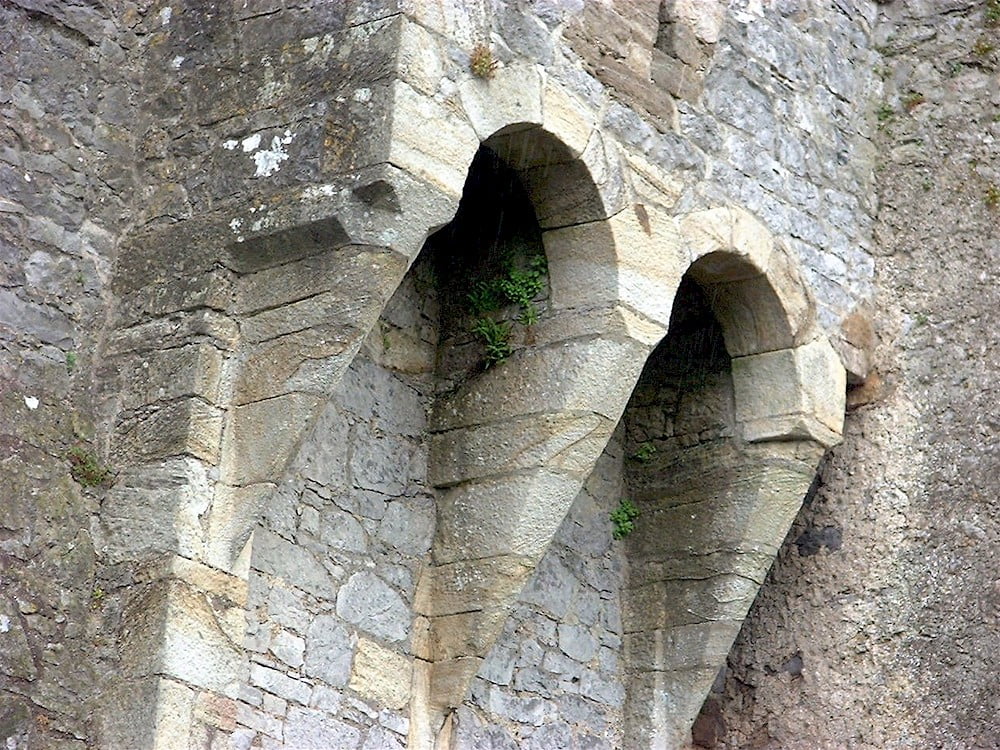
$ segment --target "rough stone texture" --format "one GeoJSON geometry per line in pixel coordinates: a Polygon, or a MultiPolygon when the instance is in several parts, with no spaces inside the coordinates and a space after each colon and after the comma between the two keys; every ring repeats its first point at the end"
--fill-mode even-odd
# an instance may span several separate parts
{"type": "Polygon", "coordinates": [[[878,261],[874,373],[850,393],[844,443],[833,451],[812,495],[795,524],[731,654],[725,680],[720,680],[702,718],[706,747],[806,748],[991,747],[1000,733],[997,691],[997,575],[989,551],[999,539],[996,482],[1000,465],[995,442],[998,370],[996,265],[1000,255],[997,212],[986,203],[987,190],[1000,182],[996,82],[1000,33],[985,22],[986,2],[906,3],[882,4],[875,38],[885,56],[879,66],[885,92],[873,104],[882,120],[877,131],[879,202],[876,230],[878,261]]]}
{"type": "MultiPolygon", "coordinates": [[[[411,729],[399,695],[378,682],[379,665],[413,664],[423,635],[412,604],[437,528],[433,485],[541,465],[583,477],[611,430],[647,348],[658,341],[680,273],[686,215],[739,208],[787,250],[816,303],[820,327],[850,371],[848,442],[832,456],[693,732],[699,744],[736,747],[991,746],[996,735],[995,576],[985,552],[996,540],[995,378],[997,134],[997,33],[986,0],[611,2],[198,2],[78,3],[8,0],[0,10],[0,737],[15,748],[156,747],[157,741],[187,747],[396,747],[411,729]],[[428,234],[449,220],[481,137],[518,168],[550,250],[551,283],[536,337],[517,329],[535,374],[494,371],[466,392],[469,433],[428,438],[429,405],[472,371],[468,336],[438,361],[438,313],[413,305],[432,284],[418,273],[386,304],[428,234]],[[528,411],[557,416],[535,451],[471,425],[528,411]],[[534,357],[547,344],[590,337],[603,359],[534,357]],[[469,53],[488,41],[499,64],[492,84],[469,74],[469,53]],[[442,468],[466,437],[490,456],[442,468]],[[558,387],[564,371],[586,376],[586,399],[558,387]],[[111,472],[90,482],[69,468],[92,458],[111,472]]],[[[504,626],[500,605],[480,620],[452,611],[460,637],[440,644],[450,655],[488,647],[495,629],[504,632],[451,725],[469,748],[620,744],[623,673],[617,593],[625,576],[605,518],[617,495],[609,463],[631,453],[618,436],[504,626]]],[[[720,410],[695,398],[672,425],[650,413],[637,429],[712,439],[720,410]]],[[[716,312],[755,327],[753,308],[716,312]]],[[[719,281],[738,286],[752,300],[752,279],[719,281]]]]}

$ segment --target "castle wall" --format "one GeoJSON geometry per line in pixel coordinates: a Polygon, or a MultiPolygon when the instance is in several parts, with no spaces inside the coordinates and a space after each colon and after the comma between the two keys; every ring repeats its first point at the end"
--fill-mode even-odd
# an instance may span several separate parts
{"type": "MultiPolygon", "coordinates": [[[[290,464],[266,473],[274,438],[263,435],[259,462],[247,450],[236,469],[264,480],[236,488],[266,500],[250,547],[213,551],[208,507],[222,471],[221,442],[240,364],[252,360],[237,300],[255,285],[232,248],[305,225],[299,240],[368,243],[382,270],[370,279],[340,273],[338,295],[361,300],[370,327],[429,230],[448,220],[488,111],[467,69],[473,46],[489,40],[500,63],[492,91],[505,93],[504,72],[535,64],[598,129],[604,194],[673,218],[726,204],[752,212],[798,260],[826,332],[855,382],[844,445],[831,453],[696,727],[696,739],[716,747],[989,746],[996,733],[995,583],[988,550],[995,543],[996,263],[996,64],[993,2],[715,2],[377,3],[364,2],[116,3],[107,8],[16,0],[0,6],[0,736],[14,749],[142,746],[140,726],[197,728],[190,742],[295,747],[331,739],[371,750],[404,742],[417,573],[433,539],[425,440],[429,339],[392,338],[418,319],[417,298],[404,285],[371,331],[352,329],[335,368],[314,371],[315,405],[279,413],[290,423],[317,421],[302,448],[290,437],[290,464]],[[155,614],[175,606],[169,578],[184,561],[196,561],[194,577],[223,575],[227,599],[196,590],[193,601],[248,655],[247,672],[215,694],[199,685],[150,681],[163,639],[155,614]],[[415,141],[393,141],[404,123],[431,123],[415,141]],[[352,191],[378,171],[391,194],[352,191]],[[219,559],[249,553],[244,581],[219,559]],[[148,713],[125,715],[123,695],[148,713]],[[419,177],[396,178],[402,161],[419,177]],[[410,214],[392,218],[397,196],[410,214]]],[[[614,437],[519,601],[458,714],[459,736],[473,748],[572,741],[615,746],[623,699],[615,614],[625,567],[605,519],[617,499],[621,440],[614,437]]]]}
{"type": "Polygon", "coordinates": [[[850,396],[844,443],[833,450],[812,498],[805,504],[731,654],[725,688],[713,713],[723,727],[716,748],[779,747],[785,748],[990,747],[998,737],[996,629],[998,606],[995,568],[989,562],[998,539],[996,478],[1000,468],[995,440],[997,407],[998,215],[988,193],[998,182],[997,64],[998,30],[988,19],[990,3],[891,3],[882,5],[874,39],[884,56],[877,69],[885,85],[875,137],[879,204],[875,229],[877,259],[874,374],[850,396]]]}

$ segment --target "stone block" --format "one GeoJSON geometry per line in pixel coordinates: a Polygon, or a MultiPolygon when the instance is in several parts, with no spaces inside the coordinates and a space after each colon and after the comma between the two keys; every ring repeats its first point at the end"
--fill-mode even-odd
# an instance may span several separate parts
{"type": "Polygon", "coordinates": [[[426,569],[419,583],[415,604],[416,612],[434,618],[461,613],[478,612],[492,606],[501,608],[514,600],[531,571],[530,560],[512,555],[480,558],[437,565],[426,569]]]}
{"type": "MultiPolygon", "coordinates": [[[[474,656],[486,658],[491,652],[516,599],[516,589],[511,596],[506,589],[511,588],[505,582],[504,591],[487,593],[479,602],[480,610],[436,617],[432,621],[432,656],[435,661],[448,660],[463,656],[474,656]]],[[[511,581],[510,585],[518,582],[511,581]]]]}
{"type": "MultiPolygon", "coordinates": [[[[498,132],[509,127],[520,127],[526,125],[540,125],[542,121],[542,77],[540,68],[535,65],[519,63],[499,67],[490,78],[469,77],[459,84],[459,97],[469,121],[481,141],[485,141],[498,132]]],[[[543,154],[536,153],[531,160],[519,159],[510,163],[516,170],[532,166],[535,158],[544,158],[543,154]]]]}
{"type": "Polygon", "coordinates": [[[121,472],[102,506],[102,520],[108,531],[107,553],[112,560],[141,559],[164,552],[181,554],[195,559],[203,555],[204,531],[199,519],[207,509],[213,491],[208,466],[193,458],[175,458],[121,472]]]}
{"type": "Polygon", "coordinates": [[[124,410],[131,410],[160,401],[168,401],[187,396],[196,396],[209,403],[218,403],[222,353],[216,348],[207,343],[198,343],[187,346],[115,358],[114,365],[119,371],[121,405],[124,410]]]}
{"type": "Polygon", "coordinates": [[[210,593],[179,583],[168,584],[163,637],[159,644],[158,672],[195,686],[236,699],[238,695],[239,682],[244,671],[245,657],[241,647],[243,632],[242,608],[234,607],[229,601],[206,596],[210,593]],[[228,610],[235,610],[239,616],[234,618],[228,610]]]}
{"type": "MultiPolygon", "coordinates": [[[[546,230],[602,221],[620,211],[627,203],[628,192],[624,167],[619,153],[596,129],[579,159],[573,159],[574,153],[561,144],[548,146],[547,157],[550,162],[521,171],[520,176],[533,204],[540,227],[546,230]]],[[[512,145],[518,135],[524,140],[527,132],[508,137],[507,142],[512,145]]]]}
{"type": "Polygon", "coordinates": [[[447,707],[455,707],[461,705],[467,698],[471,682],[483,663],[483,659],[478,657],[460,657],[453,659],[433,663],[430,676],[428,701],[432,706],[447,707]]]}
{"type": "Polygon", "coordinates": [[[392,108],[393,116],[388,157],[391,162],[416,177],[436,185],[450,195],[461,196],[468,168],[479,146],[479,139],[474,129],[464,118],[455,117],[455,113],[436,101],[419,93],[401,80],[392,85],[392,108]]]}
{"type": "Polygon", "coordinates": [[[634,675],[628,680],[623,723],[624,727],[623,746],[639,748],[673,748],[686,746],[690,738],[690,728],[710,688],[718,668],[684,672],[647,672],[634,675]]]}
{"type": "Polygon", "coordinates": [[[426,496],[415,498],[400,498],[388,504],[378,529],[378,537],[383,543],[396,549],[406,555],[422,557],[429,552],[434,534],[436,520],[434,501],[426,496]]]}
{"type": "Polygon", "coordinates": [[[725,574],[702,580],[661,581],[630,588],[626,597],[624,627],[627,632],[655,630],[719,620],[742,622],[759,588],[759,583],[734,574],[725,574]]]}
{"type": "Polygon", "coordinates": [[[675,97],[694,103],[698,101],[702,92],[704,83],[704,74],[697,67],[654,48],[652,52],[651,71],[651,79],[655,85],[665,90],[675,97]]]}
{"type": "Polygon", "coordinates": [[[174,750],[174,748],[188,746],[197,731],[194,719],[199,694],[188,686],[172,679],[165,678],[158,681],[155,703],[156,714],[154,739],[150,747],[154,750],[174,750]]]}
{"type": "Polygon", "coordinates": [[[572,473],[586,473],[593,465],[595,449],[602,450],[615,426],[609,420],[596,414],[582,415],[556,414],[533,415],[490,424],[457,429],[432,435],[429,461],[430,473],[429,480],[438,488],[459,482],[522,469],[545,467],[565,470],[572,473]]]}
{"type": "Polygon", "coordinates": [[[332,599],[334,592],[333,583],[327,570],[308,550],[281,537],[265,529],[258,529],[254,534],[252,560],[251,564],[254,569],[283,579],[287,583],[308,592],[321,599],[332,599]]]}
{"type": "Polygon", "coordinates": [[[163,317],[179,311],[206,308],[225,310],[230,307],[233,291],[233,273],[227,269],[215,269],[188,276],[172,276],[147,285],[123,295],[116,311],[116,324],[122,327],[153,318],[163,317]]]}
{"type": "Polygon", "coordinates": [[[346,621],[356,625],[362,630],[386,641],[395,642],[406,639],[410,633],[411,611],[397,591],[371,572],[363,571],[351,576],[337,594],[336,603],[337,614],[346,621]]]}
{"type": "Polygon", "coordinates": [[[402,24],[400,31],[397,67],[400,76],[417,91],[426,95],[433,95],[437,91],[445,72],[442,63],[445,54],[439,49],[437,38],[418,23],[405,19],[402,24]]]}
{"type": "Polygon", "coordinates": [[[586,663],[595,657],[597,653],[598,642],[588,628],[579,625],[563,623],[558,626],[558,641],[560,650],[571,659],[577,662],[586,663]]]}
{"type": "Polygon", "coordinates": [[[260,664],[250,664],[250,684],[278,697],[303,705],[308,705],[312,690],[310,683],[295,678],[275,669],[270,668],[260,664]]]}
{"type": "Polygon", "coordinates": [[[643,316],[664,326],[669,325],[674,295],[687,268],[687,257],[682,245],[682,239],[672,218],[659,208],[636,203],[613,216],[608,222],[613,238],[617,271],[617,299],[643,316]]]}
{"type": "Polygon", "coordinates": [[[549,75],[545,80],[542,92],[542,128],[553,135],[575,156],[582,155],[588,144],[597,122],[597,113],[576,97],[569,93],[564,86],[549,75]]]}
{"type": "Polygon", "coordinates": [[[309,627],[306,637],[306,651],[303,670],[305,674],[323,681],[327,685],[333,687],[341,687],[347,684],[351,673],[351,667],[357,640],[356,636],[350,632],[339,617],[330,614],[317,616],[309,627]]]}
{"type": "Polygon", "coordinates": [[[674,211],[688,185],[681,174],[676,170],[665,169],[649,160],[645,154],[634,151],[626,151],[624,157],[628,169],[629,183],[631,190],[630,199],[646,206],[654,206],[667,211],[674,211]]]}
{"type": "Polygon", "coordinates": [[[284,747],[299,748],[303,750],[324,750],[328,748],[336,748],[340,750],[354,750],[360,745],[361,737],[359,730],[351,725],[333,718],[324,712],[308,709],[293,707],[289,712],[284,725],[284,747]]]}
{"type": "Polygon", "coordinates": [[[636,672],[659,671],[686,671],[706,669],[717,671],[723,665],[740,627],[741,622],[723,620],[677,626],[673,628],[627,633],[623,637],[625,658],[631,670],[636,672]]]}
{"type": "Polygon", "coordinates": [[[362,637],[358,642],[354,663],[348,687],[363,697],[381,707],[396,709],[404,708],[408,704],[412,677],[412,662],[410,658],[396,651],[391,650],[362,637]]]}
{"type": "Polygon", "coordinates": [[[745,438],[752,442],[771,440],[811,439],[827,447],[837,444],[841,439],[846,398],[846,372],[832,348],[825,340],[819,340],[799,347],[733,359],[733,373],[736,401],[736,419],[741,423],[745,438]]]}
{"type": "Polygon", "coordinates": [[[220,469],[222,481],[233,486],[275,482],[280,478],[302,436],[312,424],[320,402],[319,397],[309,394],[292,393],[236,407],[232,411],[227,425],[220,469]]]}
{"type": "Polygon", "coordinates": [[[434,558],[439,564],[458,560],[505,555],[519,555],[538,560],[571,506],[583,479],[542,469],[536,469],[457,485],[439,494],[437,534],[433,551],[434,558]]]}
{"type": "Polygon", "coordinates": [[[215,486],[213,499],[206,519],[202,519],[202,523],[207,523],[204,555],[206,562],[222,570],[246,576],[246,571],[237,571],[235,566],[258,521],[266,500],[275,492],[275,485],[269,483],[234,487],[219,483],[215,486]]]}
{"type": "Polygon", "coordinates": [[[126,417],[117,425],[114,444],[117,461],[140,463],[184,455],[190,455],[212,464],[218,464],[223,420],[223,411],[197,397],[190,397],[161,405],[156,404],[126,417]]]}
{"type": "Polygon", "coordinates": [[[168,348],[183,346],[196,341],[205,340],[218,349],[228,351],[234,350],[241,335],[237,323],[225,315],[215,310],[201,309],[179,313],[164,319],[159,319],[127,328],[113,331],[109,334],[108,350],[112,355],[133,352],[161,351],[168,348]]]}
{"type": "Polygon", "coordinates": [[[609,337],[604,339],[582,338],[544,347],[521,350],[505,363],[489,369],[454,393],[440,397],[435,405],[432,421],[433,430],[443,430],[498,421],[535,413],[553,413],[562,411],[592,412],[617,422],[637,379],[648,348],[633,340],[609,337]]]}
{"type": "Polygon", "coordinates": [[[305,643],[304,639],[285,630],[277,630],[272,638],[269,649],[272,654],[282,662],[292,668],[297,669],[301,667],[304,661],[305,643]]]}

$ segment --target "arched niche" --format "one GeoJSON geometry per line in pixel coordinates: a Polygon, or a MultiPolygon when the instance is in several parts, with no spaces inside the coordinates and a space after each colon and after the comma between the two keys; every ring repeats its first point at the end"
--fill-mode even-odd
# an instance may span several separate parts
{"type": "Polygon", "coordinates": [[[847,376],[828,343],[813,334],[808,300],[784,252],[738,212],[723,210],[685,218],[680,223],[694,260],[681,283],[674,301],[670,330],[648,360],[623,417],[626,430],[625,495],[639,510],[634,532],[626,539],[629,574],[623,609],[624,647],[627,674],[624,747],[658,749],[680,747],[688,741],[691,726],[815,475],[822,453],[839,440],[847,376]]]}
{"type": "Polygon", "coordinates": [[[410,746],[448,748],[451,731],[447,716],[465,699],[472,679],[495,640],[510,608],[547,546],[611,434],[653,337],[661,333],[657,323],[621,303],[615,236],[601,194],[578,155],[539,126],[507,126],[485,142],[472,168],[455,221],[431,238],[425,251],[437,255],[443,325],[437,379],[439,385],[430,420],[429,478],[436,490],[437,520],[432,552],[417,589],[410,746]],[[547,281],[537,303],[537,320],[528,326],[515,322],[517,310],[508,305],[499,314],[513,332],[513,352],[504,360],[483,368],[468,360],[475,315],[465,309],[472,288],[466,276],[488,275],[510,244],[530,247],[518,267],[544,253],[547,281]],[[523,232],[496,231],[503,190],[519,193],[524,201],[503,209],[521,217],[523,232]],[[585,276],[593,293],[582,298],[567,280],[585,276]],[[588,231],[568,243],[566,227],[582,227],[588,231]],[[493,175],[491,184],[480,183],[487,172],[493,175]]]}

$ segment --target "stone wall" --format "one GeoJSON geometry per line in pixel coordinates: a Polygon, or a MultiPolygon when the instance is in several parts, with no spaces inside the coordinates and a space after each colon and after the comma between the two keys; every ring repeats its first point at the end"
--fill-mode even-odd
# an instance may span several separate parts
{"type": "Polygon", "coordinates": [[[991,747],[1000,733],[996,685],[997,575],[989,560],[998,540],[996,478],[1000,468],[995,441],[997,405],[997,261],[1000,256],[999,218],[989,190],[998,183],[998,61],[1000,8],[989,2],[896,2],[880,5],[875,40],[884,56],[877,68],[884,81],[877,131],[879,204],[876,227],[877,279],[874,374],[851,394],[844,443],[834,450],[792,531],[734,649],[709,734],[719,738],[714,747],[794,748],[991,747]]]}
{"type": "Polygon", "coordinates": [[[611,540],[607,515],[627,490],[637,442],[614,428],[649,350],[664,332],[681,274],[705,253],[725,252],[766,273],[781,302],[747,306],[752,285],[716,269],[700,280],[733,296],[716,309],[734,359],[734,432],[767,442],[784,433],[758,418],[768,389],[739,390],[744,366],[782,373],[796,383],[792,435],[833,443],[829,403],[815,404],[808,355],[828,337],[854,382],[845,444],[830,455],[694,731],[706,746],[988,746],[996,732],[990,635],[997,612],[987,546],[995,542],[994,353],[997,157],[994,1],[660,2],[125,2],[103,5],[11,0],[0,4],[0,490],[0,735],[11,748],[303,746],[334,742],[368,750],[414,742],[413,718],[432,723],[447,708],[458,746],[615,746],[621,742],[629,669],[619,608],[629,583],[628,544],[611,540]],[[515,368],[497,369],[465,392],[436,361],[441,317],[425,257],[408,270],[428,235],[453,217],[475,149],[485,140],[520,174],[538,217],[552,282],[537,332],[516,340],[515,368]],[[441,624],[461,620],[452,571],[458,484],[487,487],[471,461],[433,476],[436,433],[472,440],[492,412],[513,418],[504,428],[589,437],[541,458],[482,449],[500,463],[512,517],[520,472],[543,476],[559,461],[561,494],[545,495],[549,514],[516,521],[545,528],[534,547],[493,578],[466,632],[441,624]],[[498,63],[489,82],[468,72],[474,46],[488,43],[498,63]],[[427,663],[455,670],[456,696],[421,682],[427,663]],[[537,424],[517,410],[535,402],[550,410],[537,424]],[[450,424],[444,406],[467,410],[450,424]]]}

